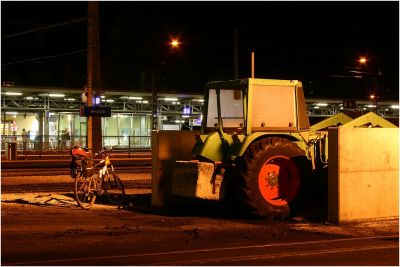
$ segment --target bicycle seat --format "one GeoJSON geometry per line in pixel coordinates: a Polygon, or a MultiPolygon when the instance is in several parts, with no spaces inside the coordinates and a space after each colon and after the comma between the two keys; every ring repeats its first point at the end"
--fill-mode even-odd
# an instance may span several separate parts
{"type": "Polygon", "coordinates": [[[73,146],[75,147],[71,149],[71,154],[74,158],[85,157],[90,157],[90,152],[88,152],[83,149],[79,147],[73,146]]]}

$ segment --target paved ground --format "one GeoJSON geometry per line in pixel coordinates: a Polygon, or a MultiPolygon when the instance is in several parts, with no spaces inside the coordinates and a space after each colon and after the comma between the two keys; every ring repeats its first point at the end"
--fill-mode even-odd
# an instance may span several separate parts
{"type": "Polygon", "coordinates": [[[222,207],[203,205],[169,211],[161,211],[150,208],[150,193],[136,191],[132,193],[130,201],[126,206],[112,206],[103,199],[99,199],[91,210],[82,210],[76,205],[71,192],[56,192],[8,193],[2,194],[1,214],[2,226],[2,265],[153,265],[393,265],[398,266],[398,220],[372,220],[339,226],[325,222],[310,222],[300,216],[284,222],[279,222],[241,218],[225,213],[222,207]]]}
{"type": "Polygon", "coordinates": [[[383,220],[367,220],[349,224],[337,225],[326,222],[322,209],[303,213],[287,221],[272,221],[244,218],[237,215],[234,209],[227,210],[224,206],[213,202],[186,202],[168,210],[158,210],[151,207],[150,173],[120,174],[125,183],[136,182],[147,187],[138,188],[134,186],[128,189],[129,202],[122,206],[112,206],[103,198],[99,198],[91,210],[83,210],[78,207],[73,197],[72,185],[73,179],[66,175],[54,176],[32,176],[2,177],[1,215],[2,231],[2,265],[179,265],[390,265],[399,266],[398,218],[390,218],[383,220]]]}

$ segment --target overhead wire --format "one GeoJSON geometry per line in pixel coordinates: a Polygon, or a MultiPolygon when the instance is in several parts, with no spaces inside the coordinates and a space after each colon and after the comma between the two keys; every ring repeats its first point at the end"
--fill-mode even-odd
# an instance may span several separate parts
{"type": "Polygon", "coordinates": [[[81,54],[86,53],[88,51],[85,49],[81,50],[80,50],[67,53],[55,55],[45,56],[34,58],[29,59],[21,60],[16,61],[7,63],[1,65],[2,67],[15,64],[27,62],[35,61],[43,59],[46,59],[60,57],[72,55],[81,54]]]}
{"type": "Polygon", "coordinates": [[[58,27],[72,24],[87,20],[87,17],[83,17],[81,18],[75,19],[59,23],[46,26],[42,26],[32,29],[15,33],[11,34],[4,35],[2,38],[2,39],[6,39],[23,35],[35,32],[42,31],[58,27]]]}

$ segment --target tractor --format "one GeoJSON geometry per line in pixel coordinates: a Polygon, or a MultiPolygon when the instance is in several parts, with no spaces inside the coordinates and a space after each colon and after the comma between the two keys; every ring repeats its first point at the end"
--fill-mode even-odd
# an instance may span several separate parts
{"type": "MultiPolygon", "coordinates": [[[[284,219],[296,214],[309,204],[305,201],[326,201],[328,197],[328,176],[330,181],[338,181],[339,173],[338,159],[340,146],[338,136],[334,135],[329,143],[328,132],[337,133],[334,128],[345,130],[356,128],[398,128],[372,111],[354,119],[341,112],[310,126],[301,82],[297,80],[284,80],[247,78],[235,80],[208,82],[205,86],[204,103],[201,132],[177,131],[153,131],[152,140],[152,206],[157,207],[167,207],[176,202],[186,201],[190,198],[227,203],[229,208],[259,217],[266,217],[272,219],[284,219]],[[332,162],[328,172],[328,146],[331,150],[332,162]]],[[[363,165],[356,170],[370,170],[363,165]]],[[[383,155],[391,155],[392,151],[383,151],[383,155]]],[[[331,191],[336,190],[338,185],[334,183],[331,191]]],[[[333,199],[333,205],[337,205],[337,199],[333,199]]]]}
{"type": "MultiPolygon", "coordinates": [[[[232,200],[246,213],[276,219],[286,219],[299,205],[312,168],[319,164],[315,160],[315,145],[321,136],[310,134],[310,126],[301,82],[296,80],[280,80],[249,78],[236,80],[210,82],[205,85],[205,107],[203,112],[201,133],[195,137],[195,144],[192,150],[193,160],[185,161],[176,161],[171,182],[172,195],[212,200],[232,200]]],[[[317,157],[327,159],[323,149],[318,149],[323,154],[317,157]]]]}

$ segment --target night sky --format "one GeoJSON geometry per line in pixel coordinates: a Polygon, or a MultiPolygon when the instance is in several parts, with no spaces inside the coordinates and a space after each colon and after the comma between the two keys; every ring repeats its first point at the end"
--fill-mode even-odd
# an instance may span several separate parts
{"type": "MultiPolygon", "coordinates": [[[[159,75],[159,92],[202,92],[206,81],[234,79],[234,33],[236,28],[238,35],[238,54],[239,78],[250,77],[251,50],[255,52],[255,73],[257,78],[286,79],[297,79],[303,81],[306,97],[366,99],[372,87],[377,87],[380,99],[395,100],[399,98],[399,1],[309,2],[226,1],[174,2],[99,1],[99,7],[102,86],[108,90],[117,89],[137,91],[147,87],[141,78],[145,71],[157,71],[159,75]],[[168,43],[171,37],[178,37],[182,44],[179,50],[172,51],[168,43]],[[360,69],[359,56],[366,56],[369,62],[360,69]],[[362,71],[361,78],[355,78],[353,71],[362,71]],[[378,68],[383,74],[377,83],[378,68]]],[[[47,1],[39,2],[1,1],[2,67],[2,82],[9,81],[18,85],[74,87],[80,88],[86,83],[86,68],[87,26],[86,21],[73,22],[87,16],[87,2],[79,1],[63,2],[47,1]],[[48,26],[55,26],[47,29],[40,29],[48,26]]]]}

